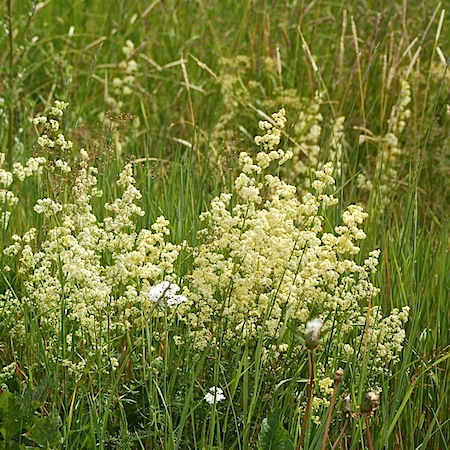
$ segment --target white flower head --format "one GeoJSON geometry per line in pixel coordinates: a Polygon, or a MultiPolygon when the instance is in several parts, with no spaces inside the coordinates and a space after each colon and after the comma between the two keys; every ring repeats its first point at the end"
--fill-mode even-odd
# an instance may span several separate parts
{"type": "Polygon", "coordinates": [[[163,281],[163,282],[151,288],[148,294],[148,298],[153,302],[158,304],[161,306],[169,306],[178,305],[183,303],[187,301],[187,298],[185,296],[175,294],[181,289],[178,285],[167,281],[163,281]]]}
{"type": "Polygon", "coordinates": [[[320,332],[323,325],[322,321],[317,318],[307,322],[305,332],[305,343],[308,349],[312,349],[316,348],[319,342],[320,332]]]}
{"type": "Polygon", "coordinates": [[[379,399],[379,395],[376,393],[372,391],[367,393],[366,397],[370,402],[374,403],[378,401],[379,399]]]}
{"type": "Polygon", "coordinates": [[[208,393],[204,396],[205,401],[209,404],[213,404],[226,399],[222,389],[217,387],[211,387],[208,393]]]}

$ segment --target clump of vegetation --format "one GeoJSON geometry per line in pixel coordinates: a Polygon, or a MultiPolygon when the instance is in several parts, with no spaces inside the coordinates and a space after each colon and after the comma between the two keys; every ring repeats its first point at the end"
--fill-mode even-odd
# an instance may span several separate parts
{"type": "Polygon", "coordinates": [[[446,448],[449,442],[449,320],[446,295],[448,266],[448,205],[449,71],[445,51],[450,41],[441,4],[417,4],[391,8],[366,0],[358,6],[329,2],[277,5],[238,3],[231,9],[219,3],[135,2],[86,5],[7,0],[1,5],[0,66],[0,312],[0,448],[100,448],[229,449],[446,448]]]}
{"type": "MultiPolygon", "coordinates": [[[[350,204],[335,227],[327,210],[336,206],[339,200],[326,191],[335,186],[332,163],[317,171],[312,191],[299,199],[295,188],[271,173],[292,158],[294,152],[278,148],[286,121],[284,109],[258,125],[265,134],[254,139],[260,150],[253,158],[246,152],[240,154],[241,170],[230,193],[221,193],[201,216],[198,245],[189,249],[192,261],[190,268],[176,274],[175,263],[183,247],[170,241],[169,223],[162,215],[147,229],[136,230],[136,218],[145,214],[138,204],[142,194],[136,188],[131,164],[126,165],[116,181],[123,195],[104,205],[103,220],[93,213],[92,200],[104,194],[97,187],[97,168],[92,166],[88,153],[81,148],[76,168],[60,158],[48,165],[45,157],[31,174],[76,173],[65,203],[49,197],[37,199],[33,212],[43,217],[40,240],[35,227],[12,239],[14,243],[3,250],[4,258],[15,270],[15,282],[2,295],[4,333],[14,342],[14,351],[25,355],[31,340],[42,349],[22,367],[31,379],[45,380],[55,366],[59,371],[51,375],[54,390],[84,388],[96,393],[105,381],[124,376],[146,385],[167,366],[167,353],[178,352],[191,357],[177,360],[177,371],[173,376],[173,396],[201,398],[214,405],[220,398],[237,416],[246,416],[246,427],[223,427],[225,443],[228,435],[244,434],[243,443],[250,446],[250,423],[261,418],[251,409],[245,412],[245,386],[251,378],[258,388],[253,394],[251,405],[258,399],[261,411],[270,410],[268,399],[276,399],[275,388],[289,372],[290,382],[285,385],[295,393],[286,406],[295,407],[296,414],[302,414],[302,393],[295,387],[305,361],[304,345],[310,348],[311,333],[306,325],[306,342],[300,337],[310,316],[321,316],[323,347],[316,362],[317,391],[307,399],[317,426],[333,392],[331,375],[342,365],[353,375],[349,390],[382,388],[381,375],[391,375],[392,363],[398,362],[405,335],[403,325],[408,320],[408,306],[384,318],[380,308],[371,304],[378,290],[370,281],[378,262],[379,251],[372,251],[360,266],[353,260],[360,250],[357,243],[367,236],[360,227],[367,215],[359,206],[350,204]],[[243,366],[237,373],[235,349],[244,348],[238,359],[243,366]],[[186,285],[181,296],[176,282],[184,278],[186,285]],[[274,371],[269,383],[265,376],[267,371],[274,371]],[[245,368],[247,383],[239,372],[245,368]],[[190,365],[197,363],[195,377],[190,365]]],[[[36,142],[44,149],[72,149],[72,143],[61,134],[54,140],[51,131],[59,131],[59,120],[41,116],[33,120],[34,125],[45,124],[36,142]]],[[[172,421],[186,410],[201,420],[188,403],[171,406],[172,421]]],[[[50,111],[50,117],[62,117],[68,103],[57,101],[50,111]]],[[[16,177],[23,180],[24,166],[14,165],[16,177]]],[[[10,185],[15,175],[3,169],[3,177],[10,185]]],[[[128,396],[122,388],[116,387],[109,395],[128,396]]],[[[106,419],[100,437],[112,432],[106,419]]],[[[142,407],[149,415],[150,405],[144,399],[142,407]]],[[[58,407],[71,408],[64,397],[58,407]]],[[[88,409],[99,400],[92,400],[84,405],[88,409]]],[[[155,437],[164,440],[166,430],[155,437]]],[[[313,348],[319,346],[316,334],[313,348]]]]}

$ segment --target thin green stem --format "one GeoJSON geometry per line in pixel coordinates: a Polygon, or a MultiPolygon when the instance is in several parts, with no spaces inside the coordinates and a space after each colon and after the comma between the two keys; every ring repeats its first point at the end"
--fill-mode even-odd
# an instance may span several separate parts
{"type": "MultiPolygon", "coordinates": [[[[10,95],[14,94],[12,87],[13,79],[14,55],[14,44],[13,27],[12,18],[13,4],[13,0],[7,0],[8,29],[8,33],[9,53],[8,57],[9,61],[9,86],[11,90],[10,95]]],[[[13,137],[13,125],[14,113],[13,100],[10,96],[10,99],[8,109],[8,150],[7,159],[10,168],[12,165],[13,137]]]]}

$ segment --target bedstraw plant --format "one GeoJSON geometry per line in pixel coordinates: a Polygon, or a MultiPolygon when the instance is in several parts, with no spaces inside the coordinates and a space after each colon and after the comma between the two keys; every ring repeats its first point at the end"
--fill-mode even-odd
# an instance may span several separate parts
{"type": "MultiPolygon", "coordinates": [[[[14,167],[13,172],[2,169],[5,188],[25,177],[26,169],[39,162],[27,175],[54,176],[55,172],[74,173],[69,193],[36,199],[34,213],[42,217],[41,229],[31,228],[21,236],[11,235],[12,243],[3,249],[3,259],[16,269],[12,278],[5,267],[2,272],[9,285],[2,295],[2,328],[9,338],[8,352],[22,386],[48,382],[48,397],[41,403],[44,410],[52,404],[67,422],[62,431],[65,445],[91,446],[96,441],[104,448],[136,439],[144,445],[178,448],[187,442],[247,448],[255,443],[257,426],[276,402],[292,413],[290,432],[301,441],[314,437],[335,398],[333,375],[341,366],[350,375],[344,382],[345,389],[357,396],[370,389],[380,392],[402,350],[409,307],[393,310],[386,317],[373,302],[379,291],[371,281],[377,267],[379,250],[371,251],[360,265],[356,259],[366,235],[361,227],[367,215],[359,205],[348,205],[340,217],[332,212],[338,204],[332,163],[316,171],[311,192],[301,195],[276,173],[294,154],[283,147],[281,137],[286,121],[284,109],[258,124],[263,134],[256,137],[257,153],[242,152],[239,157],[241,170],[231,191],[221,193],[200,216],[201,224],[196,247],[171,243],[169,223],[162,215],[148,228],[137,229],[136,221],[146,213],[139,205],[141,194],[135,185],[132,164],[126,164],[116,181],[121,195],[111,202],[104,202],[101,218],[93,212],[93,202],[104,194],[97,186],[98,171],[88,153],[81,148],[74,164],[59,158],[51,162],[42,157],[14,167]],[[91,435],[79,436],[86,424],[77,411],[89,411],[91,435]],[[310,382],[302,383],[309,358],[310,382]],[[112,408],[122,411],[119,424],[112,408]],[[186,264],[176,264],[183,252],[186,264]],[[301,434],[296,424],[302,422],[301,434]]],[[[63,153],[74,145],[59,132],[59,122],[68,104],[57,100],[49,112],[32,120],[39,128],[37,142],[49,158],[57,145],[63,153]]],[[[5,191],[5,203],[13,203],[13,191],[5,191]]]]}
{"type": "Polygon", "coordinates": [[[448,449],[450,440],[448,272],[450,267],[448,205],[449,198],[449,26],[445,2],[306,1],[270,2],[186,2],[173,0],[142,2],[3,0],[0,11],[0,448],[248,450],[252,449],[448,449]]]}

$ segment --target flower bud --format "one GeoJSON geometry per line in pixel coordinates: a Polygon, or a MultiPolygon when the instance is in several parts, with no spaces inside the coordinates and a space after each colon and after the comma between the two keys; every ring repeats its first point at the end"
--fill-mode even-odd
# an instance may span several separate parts
{"type": "Polygon", "coordinates": [[[339,368],[335,371],[334,378],[334,382],[336,385],[340,383],[342,380],[344,376],[344,372],[343,369],[339,368]]]}
{"type": "Polygon", "coordinates": [[[305,335],[305,344],[308,349],[312,350],[317,347],[319,343],[320,331],[323,325],[321,320],[316,318],[310,321],[306,324],[305,335]]]}
{"type": "Polygon", "coordinates": [[[372,391],[369,391],[365,396],[361,403],[360,408],[360,413],[363,414],[370,414],[373,412],[375,404],[379,399],[379,395],[372,391]]]}
{"type": "Polygon", "coordinates": [[[350,394],[347,394],[342,400],[342,404],[341,408],[343,413],[346,417],[353,416],[355,412],[355,408],[352,400],[350,394]]]}

